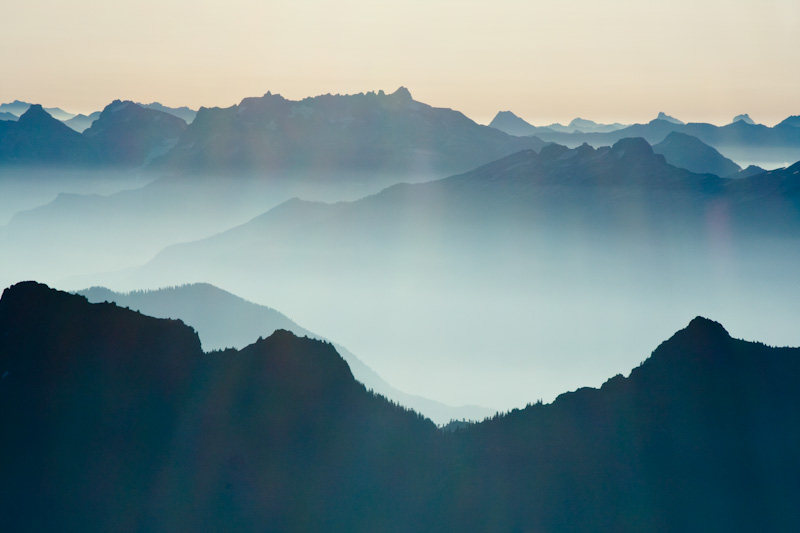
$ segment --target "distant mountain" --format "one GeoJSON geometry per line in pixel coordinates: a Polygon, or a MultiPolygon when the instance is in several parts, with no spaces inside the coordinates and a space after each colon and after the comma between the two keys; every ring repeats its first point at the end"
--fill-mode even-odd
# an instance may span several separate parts
{"type": "Polygon", "coordinates": [[[197,335],[179,321],[155,319],[109,304],[89,304],[85,299],[30,282],[5,289],[0,305],[0,419],[15,430],[0,432],[0,505],[5,527],[15,531],[59,530],[65,524],[82,531],[157,530],[270,530],[401,531],[613,531],[617,532],[750,531],[791,531],[799,519],[800,463],[796,451],[800,443],[800,348],[775,348],[731,338],[721,324],[699,317],[664,342],[627,377],[616,375],[598,389],[584,388],[560,396],[551,404],[535,403],[485,422],[441,432],[429,421],[365,391],[330,344],[279,331],[241,350],[202,353],[197,335]]]}
{"type": "Polygon", "coordinates": [[[185,106],[177,108],[173,108],[165,106],[157,102],[154,102],[149,104],[137,104],[142,107],[152,109],[173,115],[184,120],[187,124],[191,124],[198,112],[185,106]]]}
{"type": "MultiPolygon", "coordinates": [[[[296,335],[326,340],[303,328],[278,311],[268,307],[252,303],[209,284],[198,283],[178,287],[166,288],[150,291],[135,291],[127,293],[114,292],[102,287],[94,287],[76,292],[94,303],[110,302],[159,318],[180,319],[196,330],[206,351],[230,348],[242,349],[259,338],[271,335],[278,330],[288,330],[296,335]]],[[[356,379],[375,392],[426,415],[438,424],[445,424],[452,420],[481,420],[495,413],[491,410],[474,406],[452,407],[423,397],[407,394],[394,388],[352,353],[341,346],[334,344],[339,353],[349,365],[356,379]]]]}
{"type": "Polygon", "coordinates": [[[27,111],[31,104],[26,102],[16,100],[11,103],[6,103],[0,104],[0,112],[5,112],[10,113],[18,117],[27,111]]]}
{"type": "Polygon", "coordinates": [[[88,153],[88,148],[79,134],[51,116],[39,105],[31,105],[16,122],[3,122],[0,128],[0,165],[75,165],[84,161],[88,153]]]}
{"type": "Polygon", "coordinates": [[[671,116],[666,114],[663,112],[659,112],[658,116],[657,116],[656,120],[662,120],[675,124],[684,125],[685,123],[671,116]]]}
{"type": "Polygon", "coordinates": [[[165,153],[174,146],[180,136],[186,128],[186,123],[181,119],[164,112],[144,108],[132,102],[116,100],[106,107],[88,129],[83,132],[84,137],[90,145],[93,152],[93,164],[102,165],[117,165],[125,167],[138,166],[145,164],[155,157],[165,153]]]}
{"type": "Polygon", "coordinates": [[[662,142],[653,146],[653,152],[664,155],[668,163],[683,168],[699,174],[708,173],[722,177],[726,177],[739,172],[741,167],[695,137],[677,132],[671,132],[662,142]]]}
{"type": "Polygon", "coordinates": [[[95,120],[100,116],[101,112],[95,112],[88,115],[79,114],[68,120],[62,122],[79,133],[81,133],[90,127],[95,120]]]}
{"type": "MultiPolygon", "coordinates": [[[[0,104],[0,112],[7,112],[19,117],[27,111],[32,104],[16,100],[11,103],[0,104]]],[[[54,118],[60,121],[66,121],[76,116],[75,114],[67,112],[59,108],[55,107],[56,108],[44,108],[45,111],[54,118]]]]}
{"type": "Polygon", "coordinates": [[[735,117],[734,117],[731,123],[735,123],[739,121],[745,122],[746,123],[750,125],[755,125],[756,123],[750,118],[748,114],[742,114],[735,117]]]}
{"type": "Polygon", "coordinates": [[[468,169],[525,148],[539,149],[544,143],[534,138],[518,138],[475,123],[459,112],[432,107],[414,100],[404,87],[392,94],[374,93],[351,95],[327,95],[293,101],[268,93],[260,98],[246,98],[238,105],[225,109],[201,108],[173,150],[157,162],[161,168],[211,173],[261,174],[273,171],[342,173],[366,173],[369,179],[375,179],[375,174],[411,174],[434,177],[468,169]]]}
{"type": "MultiPolygon", "coordinates": [[[[573,131],[577,131],[589,133],[590,132],[606,132],[615,131],[626,127],[626,125],[620,123],[606,124],[601,124],[590,120],[579,118],[574,118],[567,127],[573,131]]],[[[551,124],[550,128],[554,128],[551,124]]]]}
{"type": "Polygon", "coordinates": [[[489,125],[490,126],[512,135],[536,135],[540,133],[550,133],[555,132],[566,133],[570,133],[578,131],[583,132],[608,132],[617,130],[627,126],[619,123],[609,124],[601,124],[593,121],[580,118],[575,118],[566,126],[559,124],[552,124],[542,127],[533,126],[509,111],[498,112],[498,113],[489,125]]]}
{"type": "Polygon", "coordinates": [[[0,112],[0,121],[17,121],[19,117],[18,116],[8,112],[0,112]]]}
{"type": "Polygon", "coordinates": [[[771,128],[757,124],[750,124],[742,120],[720,127],[710,124],[699,123],[679,124],[660,119],[656,119],[646,124],[636,124],[616,131],[604,133],[582,133],[538,132],[536,136],[543,140],[573,147],[586,143],[596,147],[612,145],[620,139],[632,137],[642,137],[651,144],[660,143],[673,131],[690,135],[699,139],[740,164],[744,162],[770,168],[782,167],[800,160],[800,128],[794,127],[787,121],[771,128]]]}
{"type": "Polygon", "coordinates": [[[510,111],[499,111],[490,123],[489,126],[504,132],[510,135],[522,136],[533,135],[537,130],[537,128],[516,115],[510,111]]]}

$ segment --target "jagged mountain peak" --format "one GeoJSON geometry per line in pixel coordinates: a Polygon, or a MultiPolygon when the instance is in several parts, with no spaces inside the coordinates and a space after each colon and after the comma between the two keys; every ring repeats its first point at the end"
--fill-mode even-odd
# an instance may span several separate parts
{"type": "Polygon", "coordinates": [[[405,101],[409,101],[413,100],[412,96],[409,90],[405,86],[400,86],[395,92],[390,95],[391,97],[405,101]]]}
{"type": "Polygon", "coordinates": [[[662,120],[676,124],[682,125],[685,124],[684,122],[663,112],[659,112],[657,116],[656,120],[662,120]]]}
{"type": "Polygon", "coordinates": [[[749,116],[749,115],[745,113],[746,114],[741,114],[734,117],[731,123],[735,123],[740,121],[750,125],[754,125],[755,123],[749,116]]]}

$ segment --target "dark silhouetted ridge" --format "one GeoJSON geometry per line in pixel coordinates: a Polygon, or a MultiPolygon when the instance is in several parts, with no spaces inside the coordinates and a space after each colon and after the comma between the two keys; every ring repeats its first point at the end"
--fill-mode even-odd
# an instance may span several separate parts
{"type": "Polygon", "coordinates": [[[242,349],[202,354],[195,332],[178,321],[156,319],[110,304],[90,304],[83,298],[28,281],[6,289],[0,301],[0,422],[0,506],[5,528],[12,531],[48,531],[68,528],[83,531],[155,530],[396,531],[791,531],[800,519],[800,460],[796,454],[800,443],[800,349],[779,349],[731,338],[720,324],[699,316],[661,345],[627,377],[616,375],[599,389],[585,388],[559,396],[551,405],[537,403],[478,424],[463,424],[454,431],[439,432],[431,422],[365,391],[330,344],[279,331],[242,349]]]}
{"type": "Polygon", "coordinates": [[[411,524],[416,531],[433,522],[432,510],[417,504],[428,499],[442,472],[434,440],[438,433],[432,422],[365,391],[330,344],[297,336],[282,330],[243,349],[203,354],[196,333],[178,321],[151,318],[111,304],[89,304],[84,297],[56,291],[30,281],[6,289],[0,301],[0,420],[14,431],[0,431],[0,505],[6,529],[17,531],[41,531],[68,528],[84,531],[261,529],[267,524],[276,530],[401,530],[391,524],[411,524]]]}

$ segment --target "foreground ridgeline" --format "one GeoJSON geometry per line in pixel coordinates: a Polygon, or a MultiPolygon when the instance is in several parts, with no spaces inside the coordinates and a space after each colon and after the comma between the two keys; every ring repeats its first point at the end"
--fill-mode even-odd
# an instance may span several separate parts
{"type": "Polygon", "coordinates": [[[258,530],[297,531],[784,531],[800,522],[800,461],[796,452],[800,443],[800,349],[778,348],[732,339],[720,324],[698,317],[658,348],[627,378],[617,375],[599,389],[584,389],[562,395],[551,405],[535,405],[450,433],[440,433],[430,421],[372,394],[357,382],[332,345],[280,331],[243,349],[203,353],[195,331],[178,321],[157,319],[29,282],[5,289],[0,304],[0,512],[7,531],[258,530]]]}

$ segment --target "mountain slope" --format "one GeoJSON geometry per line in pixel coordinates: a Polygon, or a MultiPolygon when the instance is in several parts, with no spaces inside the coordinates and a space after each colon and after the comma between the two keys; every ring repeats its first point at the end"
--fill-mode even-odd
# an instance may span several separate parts
{"type": "MultiPolygon", "coordinates": [[[[255,304],[208,284],[199,283],[148,291],[136,291],[125,294],[111,291],[101,287],[94,287],[76,292],[92,302],[110,302],[139,311],[153,317],[180,319],[196,330],[206,351],[228,348],[241,349],[257,338],[270,335],[277,330],[287,330],[298,336],[306,336],[322,340],[326,339],[303,328],[278,311],[265,306],[255,304]]],[[[481,420],[495,413],[490,409],[473,406],[452,407],[423,397],[405,393],[393,387],[355,355],[340,345],[333,344],[350,367],[354,376],[370,390],[423,414],[438,424],[445,424],[454,419],[481,420]]]]}
{"type": "Polygon", "coordinates": [[[660,143],[653,146],[653,151],[664,156],[669,163],[677,167],[686,169],[699,174],[706,173],[713,174],[725,178],[742,170],[738,165],[695,137],[677,132],[672,132],[660,143]]]}
{"type": "Polygon", "coordinates": [[[530,135],[534,135],[537,130],[537,128],[521,118],[517,116],[511,111],[499,111],[489,124],[489,126],[504,132],[510,135],[523,136],[530,135]]]}

